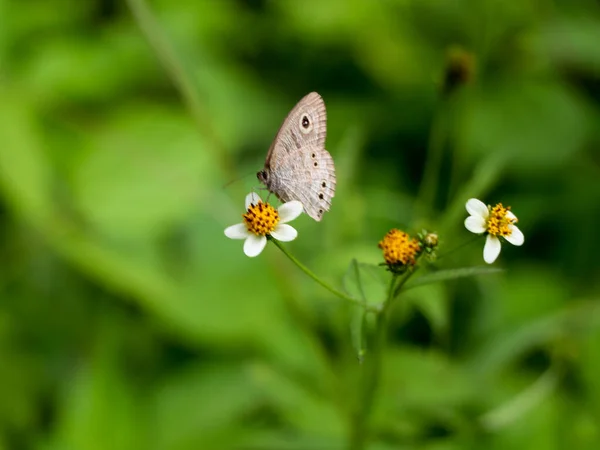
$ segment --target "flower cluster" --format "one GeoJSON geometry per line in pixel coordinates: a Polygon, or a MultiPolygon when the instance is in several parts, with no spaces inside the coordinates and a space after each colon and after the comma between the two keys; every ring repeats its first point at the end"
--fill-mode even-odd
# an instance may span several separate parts
{"type": "MultiPolygon", "coordinates": [[[[242,216],[244,222],[225,228],[225,235],[232,239],[245,239],[243,250],[247,256],[254,257],[260,254],[265,247],[269,237],[284,242],[295,240],[298,233],[288,222],[298,217],[303,211],[303,205],[298,201],[290,201],[276,209],[268,203],[264,202],[256,193],[251,193],[246,196],[245,205],[246,211],[242,216]]],[[[467,201],[466,209],[469,214],[464,223],[466,228],[473,233],[486,235],[483,256],[485,262],[491,265],[497,258],[501,250],[501,238],[518,247],[524,243],[524,235],[516,225],[518,219],[509,208],[499,203],[492,207],[486,205],[478,199],[472,198],[467,201]]],[[[401,273],[414,266],[421,254],[426,254],[429,259],[435,259],[439,237],[435,233],[423,231],[413,238],[406,233],[397,229],[391,229],[378,244],[383,253],[383,258],[389,270],[395,273],[401,273]]]]}

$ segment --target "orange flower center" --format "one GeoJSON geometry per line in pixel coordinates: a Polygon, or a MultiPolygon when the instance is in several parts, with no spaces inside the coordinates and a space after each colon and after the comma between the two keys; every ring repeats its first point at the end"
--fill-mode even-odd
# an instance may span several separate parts
{"type": "Polygon", "coordinates": [[[505,207],[500,203],[491,208],[486,224],[487,232],[493,236],[500,236],[505,237],[510,236],[512,232],[511,225],[517,222],[516,218],[510,218],[506,216],[511,206],[505,207]]]}
{"type": "Polygon", "coordinates": [[[384,260],[389,265],[413,265],[417,262],[415,258],[421,248],[419,242],[415,239],[413,239],[406,233],[397,229],[393,229],[388,232],[380,242],[379,246],[383,251],[384,260]]]}
{"type": "Polygon", "coordinates": [[[257,204],[251,204],[248,208],[247,213],[243,215],[244,222],[248,230],[256,235],[263,236],[270,234],[280,220],[278,212],[270,204],[259,201],[257,204]]]}

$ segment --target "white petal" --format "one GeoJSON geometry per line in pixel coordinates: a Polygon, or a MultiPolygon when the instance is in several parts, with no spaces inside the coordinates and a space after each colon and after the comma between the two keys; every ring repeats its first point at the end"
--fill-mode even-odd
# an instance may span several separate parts
{"type": "Polygon", "coordinates": [[[258,236],[254,234],[250,234],[252,235],[248,236],[244,244],[244,253],[249,257],[254,257],[259,255],[266,246],[267,240],[265,236],[258,236]]]}
{"type": "Polygon", "coordinates": [[[478,216],[488,219],[489,211],[486,205],[478,199],[472,198],[467,201],[466,205],[466,209],[469,214],[473,216],[478,216]]]}
{"type": "Polygon", "coordinates": [[[298,234],[297,230],[291,226],[287,224],[283,224],[279,223],[271,233],[271,236],[279,241],[286,242],[294,240],[298,234]]]}
{"type": "Polygon", "coordinates": [[[261,199],[259,195],[254,192],[251,192],[246,196],[245,201],[245,208],[247,211],[251,204],[252,204],[256,205],[261,199]]]}
{"type": "Polygon", "coordinates": [[[493,263],[499,255],[501,248],[501,244],[499,239],[494,236],[488,235],[486,239],[486,244],[485,242],[483,253],[484,261],[489,264],[493,263]]]}
{"type": "Polygon", "coordinates": [[[486,222],[484,218],[479,216],[470,216],[466,218],[464,223],[467,230],[473,233],[480,234],[486,232],[486,222]]]}
{"type": "Polygon", "coordinates": [[[524,236],[520,229],[513,225],[508,226],[511,231],[511,232],[510,236],[506,236],[505,239],[510,243],[516,246],[521,246],[524,242],[524,236]]]}
{"type": "Polygon", "coordinates": [[[512,220],[516,221],[517,219],[517,218],[512,211],[508,210],[507,209],[506,216],[506,217],[512,220]]]}
{"type": "Polygon", "coordinates": [[[229,227],[224,230],[225,235],[229,238],[234,239],[245,239],[251,234],[248,230],[245,224],[241,223],[229,227]]]}
{"type": "Polygon", "coordinates": [[[280,223],[285,223],[295,219],[302,214],[303,210],[303,206],[301,202],[296,200],[292,200],[282,205],[278,208],[278,212],[280,217],[280,223]]]}

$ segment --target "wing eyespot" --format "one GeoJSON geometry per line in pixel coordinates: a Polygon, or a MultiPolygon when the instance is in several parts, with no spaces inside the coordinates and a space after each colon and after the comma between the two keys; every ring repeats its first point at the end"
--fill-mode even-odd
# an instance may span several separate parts
{"type": "Polygon", "coordinates": [[[319,199],[323,200],[324,198],[324,194],[323,193],[319,193],[319,199]]]}
{"type": "Polygon", "coordinates": [[[310,133],[313,129],[313,124],[308,115],[307,114],[303,114],[300,119],[300,124],[299,122],[300,127],[300,131],[305,134],[306,134],[310,133]]]}
{"type": "Polygon", "coordinates": [[[314,165],[315,168],[316,166],[317,168],[318,164],[315,160],[314,165]]]}

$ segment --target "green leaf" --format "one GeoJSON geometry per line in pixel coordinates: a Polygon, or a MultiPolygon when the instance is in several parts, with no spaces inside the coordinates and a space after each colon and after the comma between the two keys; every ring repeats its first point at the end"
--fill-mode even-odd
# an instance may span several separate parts
{"type": "Polygon", "coordinates": [[[592,74],[597,74],[600,67],[600,48],[598,44],[600,40],[600,20],[592,15],[587,15],[578,17],[561,17],[544,24],[537,32],[532,35],[530,44],[533,50],[543,57],[548,58],[559,68],[572,67],[588,71],[592,74]]]}
{"type": "Polygon", "coordinates": [[[388,350],[385,356],[385,372],[382,382],[383,386],[382,391],[387,393],[386,398],[381,400],[384,406],[396,410],[408,410],[414,408],[421,410],[461,404],[467,400],[475,398],[478,394],[478,386],[474,385],[473,380],[470,373],[450,360],[447,355],[435,350],[424,350],[407,347],[388,350]]]}
{"type": "Polygon", "coordinates": [[[231,433],[232,428],[236,427],[260,400],[261,390],[253,378],[253,374],[248,366],[237,364],[223,364],[213,363],[202,366],[193,366],[166,378],[158,388],[152,402],[153,429],[156,437],[155,448],[165,449],[212,448],[231,448],[231,443],[240,440],[238,433],[231,433]]]}
{"type": "Polygon", "coordinates": [[[134,298],[147,310],[158,314],[164,320],[173,324],[178,327],[182,327],[187,323],[186,314],[177,307],[177,285],[159,268],[141,255],[134,252],[111,246],[100,240],[87,235],[74,227],[68,227],[63,223],[64,235],[51,235],[53,247],[65,258],[84,272],[103,283],[107,288],[134,298]]]}
{"type": "MultiPolygon", "coordinates": [[[[578,359],[578,364],[582,379],[587,381],[586,396],[592,410],[596,417],[600,417],[600,383],[598,383],[598,375],[600,372],[600,330],[596,330],[581,343],[580,357],[578,359]]],[[[597,433],[600,434],[600,429],[597,433]]]]}
{"type": "Polygon", "coordinates": [[[209,169],[213,163],[199,140],[196,132],[185,116],[172,112],[165,108],[136,105],[136,107],[121,109],[93,138],[87,150],[73,166],[72,186],[77,207],[96,227],[111,234],[140,238],[159,235],[185,220],[198,204],[200,192],[206,192],[213,180],[214,172],[209,169]]]}
{"type": "MultiPolygon", "coordinates": [[[[499,432],[489,434],[494,437],[490,445],[485,447],[494,450],[498,450],[522,447],[523,442],[527,442],[527,448],[552,449],[561,448],[556,441],[564,437],[563,431],[572,428],[567,424],[569,417],[565,410],[560,409],[561,395],[551,395],[547,398],[544,398],[542,403],[509,424],[499,432]]],[[[570,439],[562,442],[569,442],[569,448],[583,448],[576,445],[570,439]]]]}
{"type": "Polygon", "coordinates": [[[343,278],[343,286],[347,293],[363,301],[367,305],[380,305],[385,301],[387,293],[387,287],[389,283],[388,275],[383,267],[372,264],[360,263],[353,259],[350,264],[343,278]]]}
{"type": "Polygon", "coordinates": [[[0,108],[0,171],[0,187],[14,208],[30,220],[43,223],[51,217],[53,204],[50,192],[50,176],[47,169],[49,165],[38,139],[38,131],[34,125],[32,112],[26,104],[16,95],[3,88],[0,92],[1,101],[0,108]]]}
{"type": "MultiPolygon", "coordinates": [[[[294,437],[290,440],[289,432],[285,430],[267,430],[269,431],[256,432],[252,438],[244,443],[246,448],[251,449],[276,450],[299,450],[314,449],[343,450],[348,449],[347,444],[344,439],[317,436],[309,434],[300,434],[294,431],[294,437]]],[[[370,446],[369,450],[382,450],[381,448],[370,446]]]]}
{"type": "Polygon", "coordinates": [[[480,417],[481,424],[486,430],[496,432],[510,425],[526,415],[530,411],[537,407],[554,392],[560,379],[558,371],[554,368],[550,368],[545,372],[534,382],[522,391],[503,404],[488,412],[480,417]]]}
{"type": "Polygon", "coordinates": [[[356,259],[353,259],[350,264],[343,279],[343,284],[344,288],[348,294],[353,295],[360,299],[366,304],[366,298],[360,277],[360,273],[359,264],[356,259]]]}
{"type": "Polygon", "coordinates": [[[256,383],[261,387],[268,402],[277,412],[286,425],[292,425],[295,429],[294,433],[333,438],[340,438],[345,435],[346,427],[346,419],[331,396],[332,392],[322,392],[308,387],[264,364],[256,364],[253,373],[256,383]]]}
{"type": "Polygon", "coordinates": [[[406,283],[404,290],[429,284],[461,278],[498,273],[503,271],[503,269],[490,267],[476,266],[475,267],[471,267],[452,269],[446,269],[428,273],[417,278],[413,278],[406,283]]]}
{"type": "Polygon", "coordinates": [[[82,364],[73,378],[65,380],[66,395],[59,411],[57,431],[53,448],[70,448],[82,450],[99,450],[107,448],[118,450],[148,449],[143,430],[143,399],[137,396],[132,384],[128,382],[119,366],[118,352],[115,332],[119,333],[118,327],[110,326],[103,329],[105,332],[100,335],[98,345],[89,364],[82,364]]]}
{"type": "Polygon", "coordinates": [[[485,91],[478,91],[477,95],[472,97],[464,114],[459,122],[459,132],[467,149],[478,156],[500,154],[510,158],[511,171],[527,174],[533,169],[539,172],[558,167],[580,148],[589,129],[590,122],[585,105],[577,95],[564,85],[555,81],[522,81],[516,82],[511,78],[506,80],[502,80],[485,91]]]}
{"type": "MultiPolygon", "coordinates": [[[[36,400],[39,395],[37,385],[42,367],[36,367],[36,361],[31,359],[21,348],[17,343],[16,333],[11,332],[11,316],[6,314],[4,310],[0,308],[0,361],[10,361],[10,365],[5,363],[0,371],[0,397],[2,401],[0,405],[0,422],[6,430],[25,430],[35,425],[37,416],[36,400]]],[[[2,444],[2,427],[0,427],[0,450],[4,448],[2,444]]]]}
{"type": "Polygon", "coordinates": [[[600,325],[600,308],[598,299],[592,299],[550,315],[545,316],[535,321],[529,322],[521,326],[511,328],[499,335],[493,335],[474,356],[472,360],[473,370],[481,374],[498,374],[501,369],[533,348],[549,343],[559,338],[564,339],[565,336],[576,336],[585,335],[600,325]]]}
{"type": "Polygon", "coordinates": [[[501,282],[491,288],[487,294],[490,300],[489,311],[486,315],[486,324],[481,324],[482,329],[501,329],[534,321],[544,316],[558,311],[564,306],[565,298],[570,297],[564,282],[564,274],[559,270],[552,271],[548,268],[542,268],[538,266],[520,265],[518,270],[511,270],[510,276],[502,277],[501,282]],[[534,297],[537,301],[531,301],[534,297]]]}

